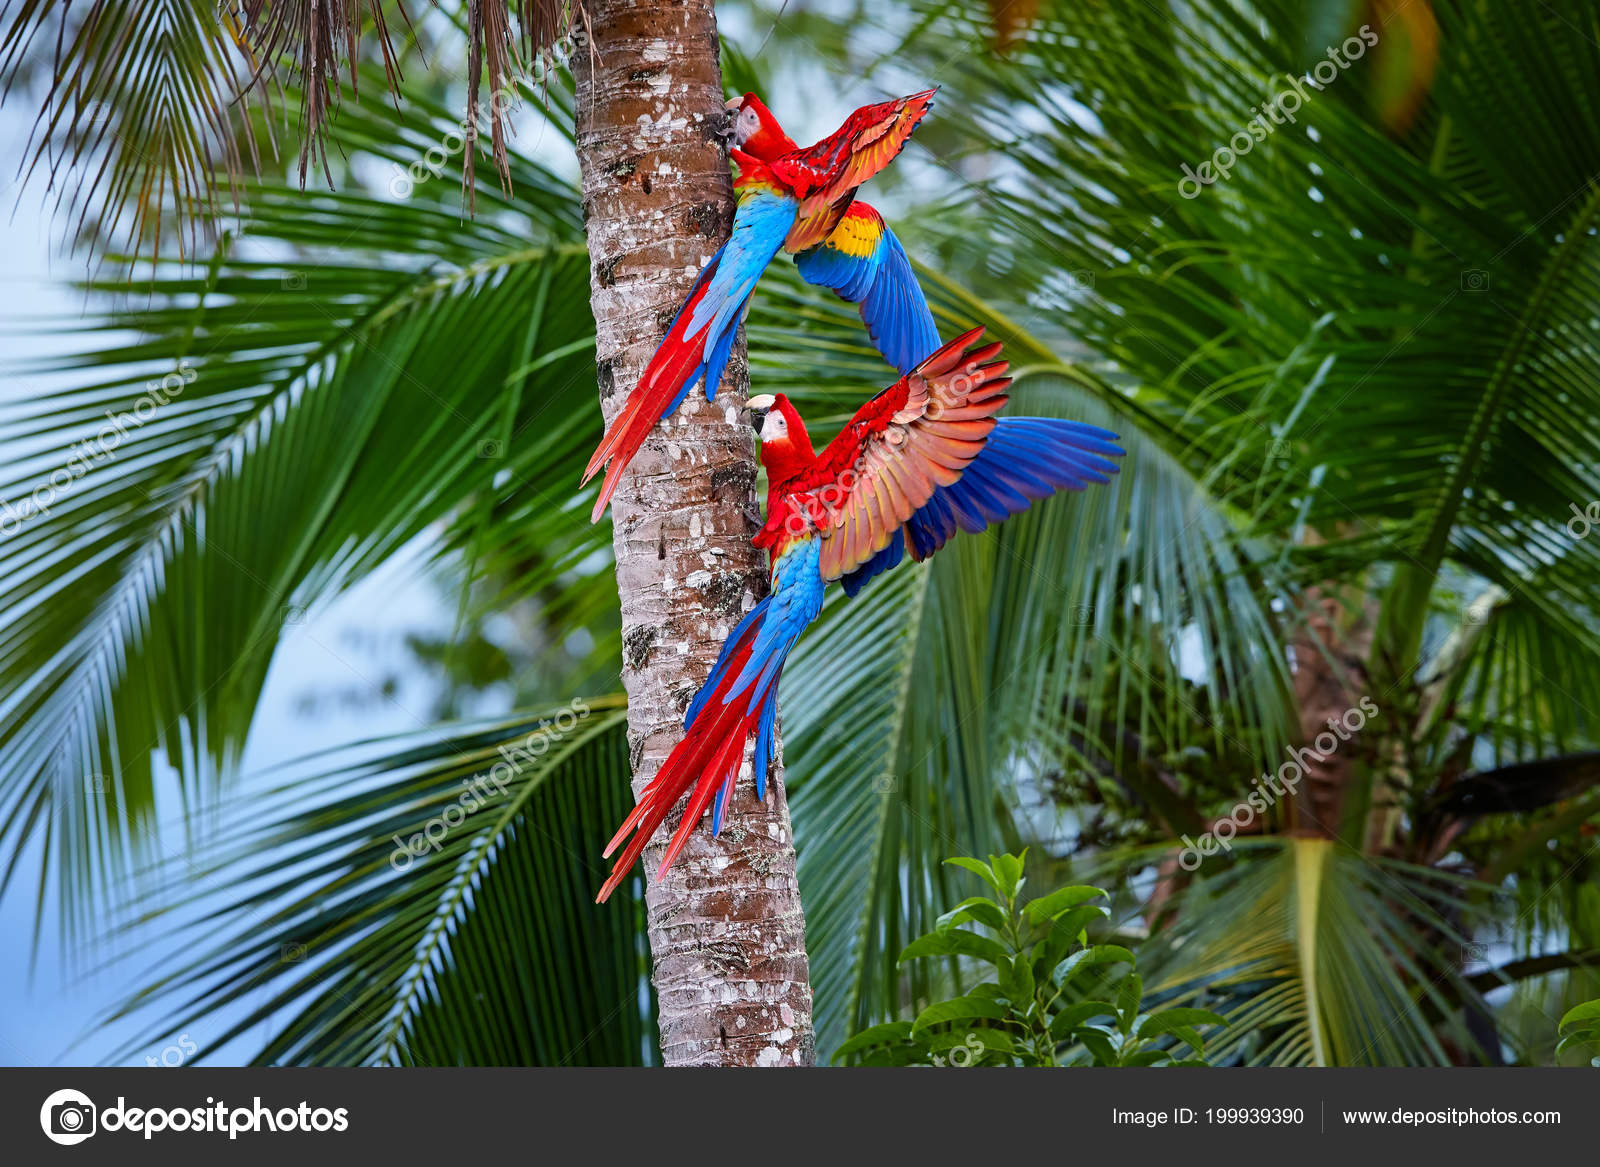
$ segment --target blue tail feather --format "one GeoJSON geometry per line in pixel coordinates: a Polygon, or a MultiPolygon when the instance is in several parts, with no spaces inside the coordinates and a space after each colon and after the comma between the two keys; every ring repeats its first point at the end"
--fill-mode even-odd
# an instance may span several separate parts
{"type": "Polygon", "coordinates": [[[707,401],[714,401],[722,376],[725,371],[738,330],[738,325],[743,318],[751,297],[746,296],[737,315],[727,324],[710,353],[700,375],[704,378],[707,401]]]}
{"type": "Polygon", "coordinates": [[[725,640],[719,656],[706,681],[692,700],[685,714],[684,727],[688,729],[718,686],[722,683],[730,659],[737,645],[749,627],[762,617],[771,601],[771,596],[758,602],[741,620],[725,640]]]}
{"type": "Polygon", "coordinates": [[[764,800],[769,765],[772,758],[775,720],[777,709],[777,686],[774,686],[769,692],[759,723],[753,762],[758,800],[764,800]]]}
{"type": "Polygon", "coordinates": [[[750,688],[748,712],[753,714],[767,695],[792,647],[805,628],[820,612],[823,600],[823,582],[819,573],[820,541],[813,537],[790,547],[774,565],[774,590],[767,602],[766,614],[756,631],[750,654],[736,681],[729,689],[723,701],[730,702],[750,688]]]}

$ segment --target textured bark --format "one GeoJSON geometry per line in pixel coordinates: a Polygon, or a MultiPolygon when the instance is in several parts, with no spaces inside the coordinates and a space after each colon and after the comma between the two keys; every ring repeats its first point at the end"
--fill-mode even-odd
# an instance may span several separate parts
{"type": "MultiPolygon", "coordinates": [[[[594,53],[577,53],[577,141],[590,257],[602,410],[608,422],[626,399],[697,274],[731,227],[733,200],[726,154],[717,134],[724,120],[718,42],[712,0],[585,0],[594,53]]],[[[735,622],[766,592],[766,558],[749,544],[756,472],[752,434],[738,419],[749,385],[742,336],[713,406],[697,391],[651,436],[622,480],[611,507],[623,630],[623,666],[636,797],[681,736],[683,713],[735,622]]],[[[774,763],[765,806],[755,798],[748,756],[721,838],[702,825],[664,880],[653,878],[680,807],[645,851],[648,916],[664,1056],[669,1065],[796,1065],[812,1061],[811,999],[793,846],[780,760],[774,763]]]]}

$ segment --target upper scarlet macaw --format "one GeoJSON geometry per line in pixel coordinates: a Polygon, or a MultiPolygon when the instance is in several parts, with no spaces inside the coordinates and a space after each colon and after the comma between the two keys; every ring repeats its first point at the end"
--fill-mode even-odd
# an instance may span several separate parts
{"type": "Polygon", "coordinates": [[[815,454],[801,418],[786,397],[752,397],[769,485],[767,520],[753,542],[771,552],[771,591],[731,632],[709,677],[686,711],[684,739],[674,748],[604,852],[608,857],[633,833],[597,898],[603,902],[623,879],[673,805],[689,790],[688,807],[660,865],[665,872],[716,795],[712,833],[719,833],[749,735],[757,734],[753,763],[759,798],[764,796],[781,670],[798,637],[822,609],[825,584],[838,580],[852,596],[868,579],[899,564],[908,550],[915,561],[931,556],[959,529],[977,533],[1057,491],[1105,481],[1118,468],[1105,457],[1122,455],[1114,434],[1087,424],[1044,418],[998,418],[1010,380],[997,343],[976,347],[981,327],[951,341],[866,403],[821,454],[815,454]]]}
{"type": "Polygon", "coordinates": [[[939,344],[931,315],[900,244],[871,207],[853,203],[856,189],[896,157],[930,106],[934,89],[856,110],[836,133],[809,147],[798,147],[753,93],[731,102],[733,157],[741,172],[734,183],[738,204],[730,237],[701,271],[662,342],[586,467],[584,483],[610,460],[591,518],[599,520],[624,470],[659,418],[672,414],[695,383],[703,378],[708,399],[713,400],[756,282],[781,248],[795,255],[803,277],[859,304],[873,341],[898,371],[905,373],[939,344]]]}

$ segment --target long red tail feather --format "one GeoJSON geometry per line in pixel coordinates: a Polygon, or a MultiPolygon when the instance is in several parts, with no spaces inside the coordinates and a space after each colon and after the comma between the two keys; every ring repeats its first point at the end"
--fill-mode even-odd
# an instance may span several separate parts
{"type": "Polygon", "coordinates": [[[759,723],[760,710],[748,711],[748,701],[741,699],[724,704],[721,699],[740,674],[749,657],[754,629],[747,632],[727,665],[719,689],[649,783],[636,806],[608,844],[603,854],[608,857],[628,839],[596,901],[604,902],[625,879],[662,822],[686,792],[691,792],[685,813],[666,850],[659,871],[663,874],[682,850],[718,789],[735,779],[744,757],[744,748],[759,723]]]}
{"type": "Polygon", "coordinates": [[[683,386],[705,359],[706,328],[690,340],[686,334],[697,305],[707,292],[717,263],[709,263],[618,415],[613,420],[586,467],[580,486],[586,483],[610,460],[591,519],[597,521],[608,505],[624,471],[683,386]]]}

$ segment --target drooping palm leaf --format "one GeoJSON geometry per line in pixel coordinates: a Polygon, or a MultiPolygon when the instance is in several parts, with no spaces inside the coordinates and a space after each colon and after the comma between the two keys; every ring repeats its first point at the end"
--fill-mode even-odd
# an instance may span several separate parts
{"type": "MultiPolygon", "coordinates": [[[[358,107],[363,82],[370,99],[387,90],[397,105],[416,91],[403,87],[404,65],[416,48],[410,13],[402,0],[255,0],[233,7],[189,0],[98,0],[75,9],[69,1],[25,0],[0,10],[0,84],[8,95],[33,86],[43,94],[26,168],[58,191],[58,204],[77,213],[76,239],[133,240],[160,255],[163,228],[175,222],[180,249],[195,254],[200,236],[217,216],[238,210],[248,175],[274,174],[281,145],[298,154],[300,187],[315,168],[334,186],[326,140],[334,113],[358,107]],[[281,144],[273,123],[280,105],[292,106],[296,140],[281,144]],[[280,72],[294,90],[278,101],[280,72]]],[[[585,26],[578,0],[464,0],[447,6],[467,44],[466,116],[456,113],[464,140],[462,194],[475,207],[478,127],[487,121],[499,183],[509,193],[513,179],[506,146],[513,111],[525,98],[545,92],[558,41],[565,57],[575,47],[566,39],[585,26]]]]}
{"type": "MultiPolygon", "coordinates": [[[[460,519],[462,503],[521,493],[560,513],[585,451],[593,370],[592,327],[585,304],[587,269],[568,189],[539,164],[524,159],[517,168],[533,177],[515,202],[487,191],[495,213],[464,225],[443,183],[400,204],[358,195],[303,196],[280,185],[259,191],[245,239],[223,247],[203,273],[160,270],[146,303],[117,308],[78,330],[105,336],[76,354],[22,370],[76,379],[78,385],[7,405],[0,432],[7,467],[0,497],[54,499],[49,514],[26,514],[0,548],[5,618],[1,626],[0,837],[7,880],[27,839],[44,838],[69,909],[114,888],[148,832],[156,753],[178,773],[190,798],[202,800],[237,759],[281,624],[354,581],[431,525],[460,519]],[[181,367],[188,372],[152,412],[146,382],[181,367]],[[54,490],[49,475],[67,466],[87,467],[54,490]],[[89,441],[88,456],[69,463],[74,444],[89,441]],[[121,421],[123,436],[107,430],[107,413],[121,421]]],[[[603,534],[574,521],[545,548],[548,579],[603,547],[603,534]]],[[[397,157],[424,130],[393,125],[385,145],[397,157]]],[[[377,138],[391,123],[376,116],[351,128],[377,138]]]]}
{"type": "Polygon", "coordinates": [[[1238,840],[1233,865],[1214,874],[1209,870],[1177,896],[1173,921],[1140,949],[1140,968],[1152,992],[1172,992],[1174,1001],[1202,1000],[1231,1022],[1207,1052],[1214,1059],[1264,1065],[1446,1065],[1489,1058],[1467,1023],[1464,1007],[1487,1013],[1483,1000],[1459,972],[1460,952],[1473,934],[1471,883],[1395,863],[1376,863],[1330,839],[1238,840]]]}
{"type": "Polygon", "coordinates": [[[149,240],[159,251],[165,218],[174,207],[184,208],[191,233],[179,233],[179,245],[193,250],[200,221],[223,211],[222,196],[230,192],[236,201],[246,164],[259,165],[261,148],[235,102],[242,97],[244,112],[266,96],[235,41],[238,30],[205,0],[99,0],[87,5],[25,0],[0,12],[0,81],[10,97],[32,87],[43,93],[25,171],[56,189],[58,203],[76,213],[80,235],[90,214],[100,238],[149,240]]]}
{"type": "Polygon", "coordinates": [[[252,798],[214,839],[173,866],[171,878],[186,890],[173,912],[182,920],[155,950],[181,954],[157,961],[122,1015],[151,1003],[195,1021],[227,1016],[232,1023],[207,1045],[222,1046],[273,1017],[288,1017],[256,1057],[266,1063],[394,1065],[609,1065],[638,1063],[655,1049],[635,880],[625,884],[606,906],[592,902],[605,873],[598,846],[631,804],[621,698],[599,698],[494,721],[458,725],[357,745],[294,767],[288,781],[252,798]]]}

